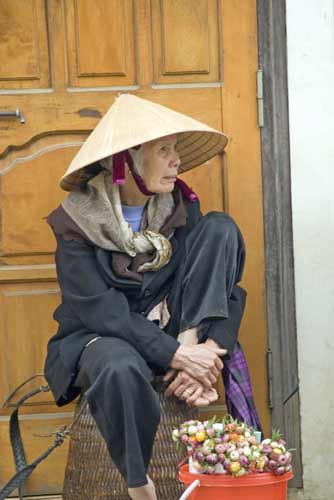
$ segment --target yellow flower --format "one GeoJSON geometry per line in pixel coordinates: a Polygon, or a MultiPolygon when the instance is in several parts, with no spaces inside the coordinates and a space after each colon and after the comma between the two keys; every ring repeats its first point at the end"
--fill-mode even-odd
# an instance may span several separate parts
{"type": "Polygon", "coordinates": [[[233,462],[231,462],[230,469],[232,474],[234,474],[238,472],[239,472],[239,471],[241,467],[240,463],[235,461],[233,462]]]}
{"type": "Polygon", "coordinates": [[[256,468],[262,470],[264,468],[265,464],[264,460],[259,460],[256,464],[256,468]]]}
{"type": "Polygon", "coordinates": [[[206,438],[207,436],[205,432],[203,431],[198,431],[196,434],[196,440],[199,442],[203,442],[206,438]]]}

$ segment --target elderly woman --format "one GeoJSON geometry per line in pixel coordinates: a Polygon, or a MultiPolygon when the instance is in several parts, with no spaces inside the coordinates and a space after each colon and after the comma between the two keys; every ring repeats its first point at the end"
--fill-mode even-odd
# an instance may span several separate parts
{"type": "MultiPolygon", "coordinates": [[[[125,93],[118,98],[84,144],[61,181],[62,188],[72,191],[65,200],[47,219],[57,239],[56,264],[63,300],[54,314],[60,328],[48,345],[45,373],[58,405],[65,405],[84,390],[91,411],[115,464],[126,481],[130,498],[156,500],[154,485],[147,474],[155,435],[160,416],[158,396],[154,388],[157,377],[164,377],[168,394],[186,401],[189,405],[204,406],[218,399],[214,386],[225,362],[232,360],[235,350],[239,351],[237,335],[245,303],[245,291],[237,285],[241,278],[245,254],[242,236],[234,221],[224,213],[212,212],[202,217],[197,196],[177,177],[180,172],[202,163],[223,150],[227,141],[224,135],[199,122],[166,108],[125,93]]],[[[225,373],[225,384],[231,384],[232,363],[230,373],[225,373]]],[[[253,408],[253,421],[248,422],[257,426],[257,414],[253,408]]],[[[241,402],[251,401],[251,390],[241,402]]],[[[236,413],[237,399],[229,408],[236,413]]]]}

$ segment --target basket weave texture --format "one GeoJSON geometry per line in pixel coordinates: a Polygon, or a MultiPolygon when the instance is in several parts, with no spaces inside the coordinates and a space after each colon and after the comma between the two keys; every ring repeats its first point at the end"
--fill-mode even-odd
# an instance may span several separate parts
{"type": "MultiPolygon", "coordinates": [[[[78,403],[76,409],[76,416],[84,404],[85,407],[73,427],[63,489],[63,500],[129,500],[125,482],[110,458],[105,442],[102,437],[83,397],[78,403]]],[[[161,419],[156,436],[150,467],[148,473],[154,482],[159,500],[177,500],[183,492],[183,486],[178,480],[178,465],[182,457],[176,450],[175,444],[172,440],[171,435],[173,427],[179,427],[182,422],[191,419],[198,419],[198,409],[189,408],[185,403],[174,398],[167,398],[160,392],[161,419]]]]}

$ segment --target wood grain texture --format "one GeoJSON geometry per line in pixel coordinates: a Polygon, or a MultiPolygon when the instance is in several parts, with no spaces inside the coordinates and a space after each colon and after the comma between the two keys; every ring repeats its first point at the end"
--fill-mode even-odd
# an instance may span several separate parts
{"type": "MultiPolygon", "coordinates": [[[[33,474],[27,481],[25,491],[26,495],[42,495],[60,493],[59,486],[63,482],[64,472],[64,465],[68,451],[68,441],[66,440],[63,445],[59,447],[44,461],[40,464],[33,474]]],[[[35,415],[21,421],[22,437],[26,452],[28,464],[37,457],[54,441],[54,436],[46,437],[40,437],[36,435],[46,435],[51,434],[59,430],[62,426],[70,424],[72,418],[52,416],[43,419],[43,414],[39,417],[35,415]]],[[[9,440],[8,431],[8,421],[0,421],[0,438],[1,446],[0,469],[0,484],[4,485],[15,472],[9,440]]],[[[12,494],[17,496],[17,491],[12,494]]]]}
{"type": "MultiPolygon", "coordinates": [[[[13,266],[14,268],[19,265],[20,266],[25,266],[48,265],[54,265],[54,256],[48,253],[48,254],[24,255],[18,255],[0,256],[0,266],[6,266],[8,267],[13,266]]],[[[6,279],[6,274],[2,275],[2,279],[6,279]]],[[[53,273],[47,278],[53,279],[53,273]]],[[[8,274],[7,277],[12,281],[8,274]]]]}
{"type": "Polygon", "coordinates": [[[42,136],[63,133],[69,134],[85,132],[86,136],[96,125],[98,121],[97,116],[87,116],[82,113],[82,109],[92,108],[102,115],[108,110],[117,94],[116,92],[94,93],[70,93],[61,90],[46,94],[6,95],[0,95],[0,109],[9,109],[19,107],[24,114],[26,121],[25,125],[21,125],[18,120],[8,119],[0,119],[0,160],[7,155],[8,148],[20,147],[24,144],[28,144],[35,140],[42,136]]]}
{"type": "Polygon", "coordinates": [[[0,29],[0,89],[47,88],[50,84],[49,63],[47,29],[46,20],[45,3],[41,0],[29,0],[22,2],[19,0],[1,0],[0,29]]]}
{"type": "Polygon", "coordinates": [[[135,70],[134,28],[133,11],[133,0],[101,0],[97,2],[93,0],[66,0],[66,9],[67,43],[69,85],[75,87],[87,87],[121,85],[127,85],[134,84],[136,79],[135,70]]]}
{"type": "Polygon", "coordinates": [[[149,0],[138,0],[134,2],[135,22],[135,43],[137,62],[136,68],[137,72],[137,82],[140,86],[140,88],[149,87],[153,80],[153,70],[152,47],[152,43],[151,28],[152,24],[151,1],[149,0]]]}
{"type": "Polygon", "coordinates": [[[161,32],[162,54],[162,71],[163,75],[174,74],[185,74],[204,73],[208,74],[210,70],[209,23],[209,12],[207,0],[198,0],[196,3],[187,1],[179,2],[164,0],[160,0],[161,16],[161,32]]]}
{"type": "Polygon", "coordinates": [[[64,196],[58,186],[58,180],[62,174],[64,164],[69,163],[74,153],[73,147],[59,149],[50,147],[43,150],[43,140],[39,155],[32,155],[31,160],[28,155],[27,160],[17,164],[14,168],[8,171],[2,176],[1,191],[1,210],[2,216],[1,233],[1,254],[6,255],[14,255],[21,254],[26,255],[40,253],[52,253],[55,248],[55,240],[46,222],[45,218],[64,196]]]}
{"type": "Polygon", "coordinates": [[[266,359],[267,342],[264,263],[263,218],[260,134],[257,125],[256,88],[256,74],[258,61],[257,46],[257,30],[256,1],[232,0],[234,1],[222,1],[222,27],[224,51],[224,86],[222,90],[222,100],[223,128],[231,139],[224,160],[227,210],[240,226],[245,239],[247,256],[243,284],[248,293],[247,305],[241,328],[240,336],[248,361],[255,394],[255,399],[265,433],[269,434],[270,424],[270,415],[267,405],[267,382],[266,359]]]}
{"type": "MultiPolygon", "coordinates": [[[[21,278],[21,283],[0,285],[0,306],[1,310],[0,333],[0,368],[1,372],[0,401],[4,401],[8,394],[25,380],[37,373],[42,373],[46,354],[47,342],[51,335],[56,332],[57,325],[53,318],[53,313],[60,301],[60,294],[58,286],[54,283],[37,283],[32,285],[21,278]]],[[[38,401],[52,401],[51,393],[39,395],[34,398],[34,404],[38,405],[38,401]]]]}
{"type": "MultiPolygon", "coordinates": [[[[13,265],[0,265],[0,284],[27,282],[31,283],[36,282],[48,282],[57,281],[55,265],[53,264],[42,264],[40,263],[36,265],[21,265],[17,266],[13,265]]],[[[36,256],[39,260],[40,260],[40,256],[36,256]]]]}
{"type": "MultiPolygon", "coordinates": [[[[62,499],[62,495],[51,495],[43,496],[45,495],[39,496],[41,495],[36,496],[32,496],[28,495],[30,496],[25,496],[25,500],[60,500],[62,499]]],[[[11,500],[15,500],[19,497],[13,496],[15,497],[11,497],[11,500]]],[[[6,500],[8,500],[7,498],[6,500]]]]}
{"type": "Polygon", "coordinates": [[[219,63],[220,59],[218,27],[218,3],[214,0],[199,0],[195,2],[188,0],[152,0],[152,26],[154,79],[156,83],[185,83],[214,82],[220,79],[219,63]]]}
{"type": "Polygon", "coordinates": [[[273,427],[281,429],[291,447],[296,448],[294,455],[294,478],[288,483],[293,487],[302,487],[301,432],[296,328],[293,244],[290,162],[287,68],[285,0],[276,1],[258,0],[259,42],[259,58],[264,77],[264,96],[266,105],[264,109],[264,126],[262,130],[262,153],[264,196],[266,271],[267,291],[268,341],[272,354],[274,376],[272,386],[273,401],[272,418],[273,427]]]}
{"type": "MultiPolygon", "coordinates": [[[[32,496],[28,495],[30,496],[25,496],[25,500],[62,500],[62,495],[51,495],[43,496],[45,495],[39,496],[41,495],[36,496],[32,496]]],[[[15,500],[19,498],[16,496],[12,496],[14,497],[10,497],[10,499],[11,500],[15,500]]],[[[10,500],[9,499],[5,499],[8,500],[10,500]]]]}

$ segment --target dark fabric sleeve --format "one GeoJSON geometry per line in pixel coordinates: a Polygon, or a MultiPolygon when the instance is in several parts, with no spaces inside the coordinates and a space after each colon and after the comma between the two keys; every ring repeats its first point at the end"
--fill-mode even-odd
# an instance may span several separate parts
{"type": "Polygon", "coordinates": [[[202,342],[209,338],[213,339],[222,347],[228,350],[228,354],[231,354],[237,341],[238,333],[245,307],[247,294],[245,290],[236,284],[232,290],[231,295],[228,300],[228,306],[229,316],[226,318],[213,318],[204,321],[202,326],[200,329],[199,340],[202,342]]]}
{"type": "Polygon", "coordinates": [[[57,235],[56,263],[59,282],[61,288],[63,299],[86,328],[102,336],[116,337],[125,340],[134,346],[147,362],[166,369],[179,345],[178,341],[163,331],[155,324],[147,319],[144,315],[130,311],[128,300],[122,291],[109,287],[99,270],[95,255],[94,247],[85,244],[77,241],[66,241],[57,235]]]}

